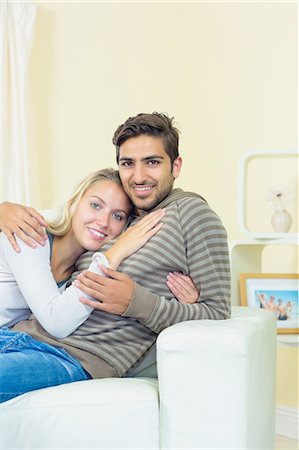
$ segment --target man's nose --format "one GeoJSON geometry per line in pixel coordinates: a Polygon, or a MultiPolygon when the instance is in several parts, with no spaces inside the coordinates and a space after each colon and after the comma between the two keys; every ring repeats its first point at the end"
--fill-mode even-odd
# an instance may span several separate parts
{"type": "Polygon", "coordinates": [[[134,169],[133,178],[134,182],[137,184],[141,184],[145,182],[147,177],[146,170],[143,166],[144,165],[136,165],[134,169]]]}

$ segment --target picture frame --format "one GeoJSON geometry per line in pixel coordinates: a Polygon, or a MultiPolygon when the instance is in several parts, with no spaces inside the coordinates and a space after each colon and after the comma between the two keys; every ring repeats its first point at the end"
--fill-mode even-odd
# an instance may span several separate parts
{"type": "Polygon", "coordinates": [[[299,334],[299,316],[298,293],[298,284],[299,274],[276,274],[254,273],[240,273],[240,285],[241,305],[246,306],[266,309],[272,312],[276,316],[277,330],[278,334],[299,334]]]}

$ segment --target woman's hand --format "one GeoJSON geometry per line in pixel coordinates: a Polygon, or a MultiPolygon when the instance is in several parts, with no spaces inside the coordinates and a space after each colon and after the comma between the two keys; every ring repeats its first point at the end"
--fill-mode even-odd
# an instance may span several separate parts
{"type": "Polygon", "coordinates": [[[137,251],[147,243],[149,239],[153,236],[162,228],[163,224],[161,221],[165,214],[165,209],[160,209],[150,213],[141,219],[137,224],[130,227],[119,236],[115,244],[108,250],[105,253],[111,267],[112,267],[115,271],[123,260],[137,251]]]}
{"type": "Polygon", "coordinates": [[[4,202],[0,204],[0,227],[7,237],[10,243],[16,252],[20,252],[20,249],[16,241],[15,236],[17,236],[29,246],[35,249],[36,243],[44,245],[47,239],[47,235],[42,227],[46,227],[47,224],[42,216],[32,208],[8,202],[4,202]]]}
{"type": "Polygon", "coordinates": [[[178,272],[171,272],[167,275],[167,279],[166,283],[169,289],[178,300],[182,303],[187,304],[191,304],[199,301],[200,293],[193,281],[190,277],[182,274],[178,272]]]}

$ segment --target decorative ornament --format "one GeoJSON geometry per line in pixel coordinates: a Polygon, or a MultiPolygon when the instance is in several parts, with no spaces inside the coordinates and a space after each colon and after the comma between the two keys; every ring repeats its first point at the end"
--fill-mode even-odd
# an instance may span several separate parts
{"type": "Polygon", "coordinates": [[[268,202],[274,210],[271,220],[272,226],[275,232],[280,233],[286,233],[290,230],[292,223],[292,217],[290,213],[285,208],[290,205],[292,200],[292,194],[290,188],[287,186],[280,186],[270,190],[267,196],[267,200],[268,202]]]}

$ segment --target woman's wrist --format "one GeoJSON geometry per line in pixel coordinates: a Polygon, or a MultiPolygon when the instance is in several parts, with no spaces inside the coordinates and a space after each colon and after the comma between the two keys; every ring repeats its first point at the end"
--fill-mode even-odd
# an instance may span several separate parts
{"type": "Polygon", "coordinates": [[[104,253],[109,263],[109,265],[112,269],[117,270],[122,261],[123,258],[121,257],[120,252],[113,246],[104,253]]]}

